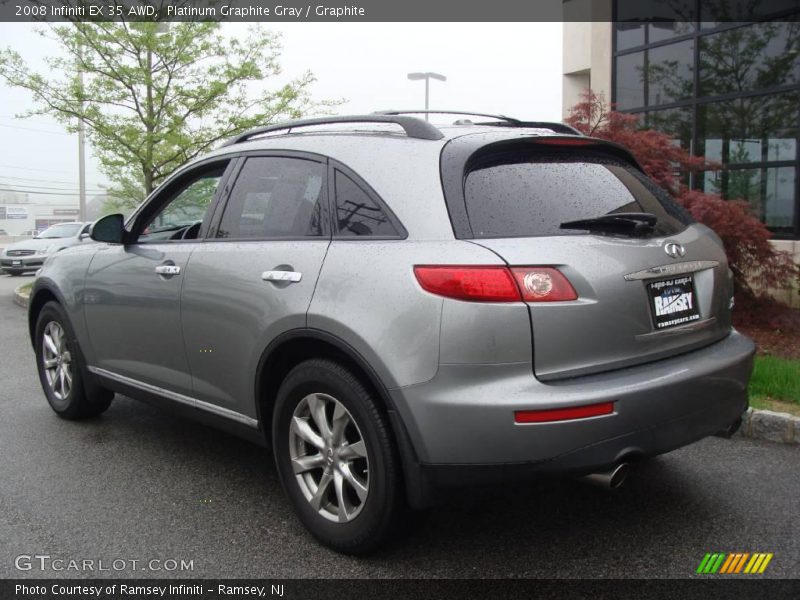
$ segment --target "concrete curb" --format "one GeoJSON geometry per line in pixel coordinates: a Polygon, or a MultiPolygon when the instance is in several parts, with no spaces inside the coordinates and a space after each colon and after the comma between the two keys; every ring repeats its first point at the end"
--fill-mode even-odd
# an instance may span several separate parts
{"type": "Polygon", "coordinates": [[[736,435],[750,439],[757,439],[786,444],[800,444],[800,417],[794,416],[787,413],[782,413],[766,410],[757,410],[750,407],[743,417],[742,425],[736,435]]]}
{"type": "Polygon", "coordinates": [[[21,289],[27,284],[23,284],[23,286],[20,286],[14,290],[14,294],[13,299],[14,303],[24,308],[28,307],[30,293],[29,289],[23,290],[21,289]]]}

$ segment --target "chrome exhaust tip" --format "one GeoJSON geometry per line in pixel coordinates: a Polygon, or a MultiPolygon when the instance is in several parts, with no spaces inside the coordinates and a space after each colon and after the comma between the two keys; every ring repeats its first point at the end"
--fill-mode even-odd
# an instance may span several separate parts
{"type": "Polygon", "coordinates": [[[623,484],[626,479],[630,469],[629,463],[622,462],[609,471],[589,474],[581,478],[585,482],[607,489],[617,489],[623,484]]]}

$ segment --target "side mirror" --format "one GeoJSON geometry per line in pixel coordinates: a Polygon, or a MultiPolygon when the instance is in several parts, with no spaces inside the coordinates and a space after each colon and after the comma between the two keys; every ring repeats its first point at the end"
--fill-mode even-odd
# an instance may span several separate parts
{"type": "Polygon", "coordinates": [[[117,244],[123,243],[125,235],[124,222],[124,216],[121,214],[112,214],[99,219],[93,226],[90,236],[93,241],[103,242],[117,244]]]}
{"type": "Polygon", "coordinates": [[[83,241],[91,237],[91,234],[89,233],[82,233],[81,235],[80,233],[79,240],[82,241],[83,241]]]}

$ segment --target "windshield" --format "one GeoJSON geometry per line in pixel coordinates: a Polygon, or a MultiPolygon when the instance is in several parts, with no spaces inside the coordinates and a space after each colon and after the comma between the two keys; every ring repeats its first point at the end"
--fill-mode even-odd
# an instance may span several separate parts
{"type": "Polygon", "coordinates": [[[38,239],[48,239],[72,237],[76,235],[82,226],[80,223],[71,223],[69,224],[63,224],[52,226],[37,236],[38,239]]]}

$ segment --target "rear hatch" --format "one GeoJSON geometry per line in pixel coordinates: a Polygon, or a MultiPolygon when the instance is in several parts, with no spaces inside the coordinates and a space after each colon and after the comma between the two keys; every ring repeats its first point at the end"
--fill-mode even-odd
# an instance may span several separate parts
{"type": "Polygon", "coordinates": [[[724,251],[715,233],[692,220],[668,195],[647,178],[625,150],[590,139],[564,136],[525,138],[488,143],[466,137],[459,145],[451,142],[442,157],[442,171],[449,210],[457,236],[492,250],[511,266],[553,267],[564,275],[575,290],[578,299],[566,301],[529,301],[533,344],[534,370],[538,378],[548,380],[606,371],[665,358],[713,343],[729,333],[732,283],[724,251]]]}

